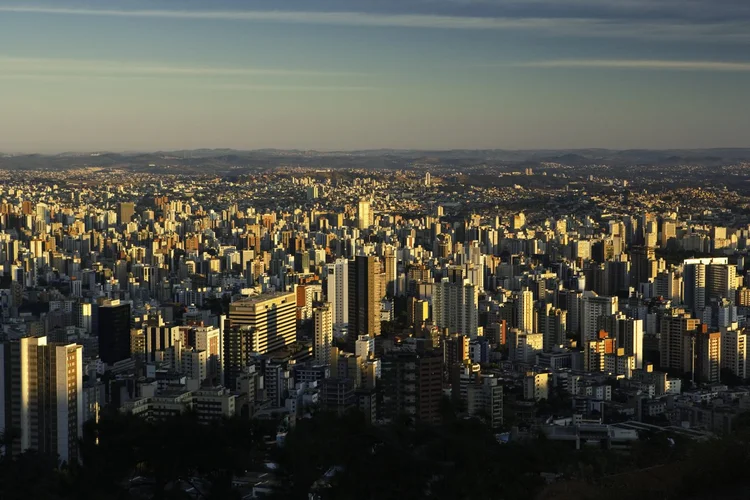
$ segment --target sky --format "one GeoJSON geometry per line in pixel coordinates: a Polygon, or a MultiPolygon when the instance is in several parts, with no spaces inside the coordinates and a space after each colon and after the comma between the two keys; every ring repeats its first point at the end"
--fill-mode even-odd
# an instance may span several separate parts
{"type": "Polygon", "coordinates": [[[126,0],[72,1],[0,0],[0,152],[143,151],[191,148],[267,148],[337,150],[380,148],[436,149],[669,148],[750,147],[750,0],[126,0]]]}

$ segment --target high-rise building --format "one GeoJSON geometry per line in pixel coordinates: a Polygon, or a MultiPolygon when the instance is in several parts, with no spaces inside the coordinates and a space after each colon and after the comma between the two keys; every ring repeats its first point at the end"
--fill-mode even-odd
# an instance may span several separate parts
{"type": "Polygon", "coordinates": [[[532,372],[528,372],[524,379],[524,383],[523,387],[524,391],[524,399],[529,400],[538,401],[549,398],[549,392],[550,374],[545,372],[540,373],[532,372]]]}
{"type": "Polygon", "coordinates": [[[472,384],[467,387],[467,413],[474,415],[484,415],[488,419],[488,423],[491,428],[496,428],[501,426],[503,422],[503,387],[493,375],[480,375],[479,380],[480,384],[472,384]]]}
{"type": "Polygon", "coordinates": [[[550,303],[544,303],[542,309],[537,311],[538,315],[537,323],[538,325],[537,331],[543,334],[544,338],[544,351],[551,351],[556,347],[564,344],[567,337],[566,325],[567,323],[567,312],[563,310],[556,308],[550,303]]]}
{"type": "Polygon", "coordinates": [[[391,420],[401,415],[409,415],[420,421],[435,424],[440,422],[440,404],[442,399],[443,367],[442,359],[439,355],[427,354],[420,354],[410,351],[393,351],[383,358],[382,363],[383,405],[379,406],[382,410],[383,419],[391,420]]]}
{"type": "Polygon", "coordinates": [[[331,349],[333,338],[333,317],[331,305],[327,303],[319,307],[316,307],[313,312],[314,332],[314,357],[316,362],[320,364],[327,365],[331,363],[331,349]]]}
{"type": "Polygon", "coordinates": [[[721,356],[722,351],[721,344],[722,337],[721,332],[708,332],[706,325],[700,325],[704,327],[699,330],[694,340],[694,361],[693,380],[712,384],[720,382],[721,356]]]}
{"type": "Polygon", "coordinates": [[[383,259],[384,263],[385,282],[384,283],[386,294],[391,297],[399,295],[399,291],[397,288],[397,279],[398,269],[396,253],[396,249],[392,246],[388,246],[385,250],[383,259]]]}
{"type": "Polygon", "coordinates": [[[130,222],[135,212],[135,205],[131,202],[120,202],[117,206],[117,221],[118,225],[126,224],[130,222]]]}
{"type": "Polygon", "coordinates": [[[706,265],[702,259],[692,259],[684,261],[683,265],[684,299],[684,303],[695,315],[700,314],[706,303],[706,265]]]}
{"type": "Polygon", "coordinates": [[[246,372],[251,360],[255,345],[257,345],[256,331],[248,325],[233,325],[224,328],[223,353],[224,385],[231,390],[236,390],[238,383],[246,372]]]}
{"type": "Polygon", "coordinates": [[[373,218],[371,210],[371,203],[367,200],[363,199],[358,202],[357,213],[357,227],[360,229],[366,229],[370,227],[373,223],[373,218]]]}
{"type": "Polygon", "coordinates": [[[457,364],[461,364],[469,359],[469,349],[470,341],[468,336],[455,334],[444,340],[443,349],[444,365],[450,370],[457,364]]]}
{"type": "Polygon", "coordinates": [[[277,293],[266,293],[247,299],[230,303],[229,320],[232,326],[238,325],[250,327],[253,332],[253,339],[252,351],[262,354],[278,350],[296,341],[296,296],[294,292],[289,293],[279,292],[277,293]]]}
{"type": "Polygon", "coordinates": [[[380,296],[381,288],[380,283],[382,279],[381,264],[376,256],[356,256],[348,265],[348,337],[349,343],[352,348],[357,338],[361,335],[368,335],[372,337],[380,335],[380,302],[383,296],[380,296]]]}
{"type": "Polygon", "coordinates": [[[534,328],[534,299],[533,292],[526,288],[525,288],[518,294],[517,305],[517,328],[523,332],[531,333],[535,333],[534,328]]]}
{"type": "Polygon", "coordinates": [[[334,332],[340,335],[345,334],[348,327],[349,317],[349,308],[348,304],[349,296],[348,283],[349,285],[348,260],[342,258],[327,266],[326,295],[326,299],[330,306],[332,311],[334,332]]]}
{"type": "Polygon", "coordinates": [[[120,361],[130,358],[131,354],[130,315],[130,305],[126,303],[122,305],[119,300],[112,300],[98,306],[97,310],[98,316],[98,329],[99,351],[101,360],[105,363],[111,365],[120,361]]]}
{"type": "Polygon", "coordinates": [[[460,334],[472,339],[476,338],[478,334],[478,288],[467,280],[456,282],[451,282],[446,277],[442,281],[433,285],[433,319],[437,327],[442,330],[447,328],[450,334],[460,334]]]}
{"type": "Polygon", "coordinates": [[[693,351],[692,342],[701,325],[700,319],[692,318],[688,313],[675,311],[671,315],[662,318],[660,326],[660,343],[659,347],[660,359],[660,367],[662,371],[671,370],[679,374],[693,372],[693,351]]]}
{"type": "Polygon", "coordinates": [[[643,320],[639,319],[629,318],[624,314],[620,312],[610,316],[601,316],[598,321],[598,328],[609,333],[609,335],[617,341],[617,346],[623,348],[626,355],[635,357],[635,368],[640,369],[643,367],[643,341],[644,335],[643,320]]]}
{"type": "Polygon", "coordinates": [[[93,333],[93,305],[90,303],[79,302],[75,305],[74,312],[74,316],[75,326],[85,329],[87,333],[93,333]]]}
{"type": "Polygon", "coordinates": [[[16,455],[29,448],[69,463],[78,461],[78,442],[81,436],[84,417],[82,353],[83,347],[75,344],[47,343],[47,337],[25,337],[21,339],[0,343],[0,372],[2,376],[0,383],[0,432],[18,432],[18,438],[6,451],[16,455]]]}
{"type": "Polygon", "coordinates": [[[223,338],[221,331],[217,326],[191,326],[188,335],[195,338],[188,340],[188,344],[196,349],[196,351],[205,351],[207,359],[207,379],[214,381],[216,385],[222,381],[223,369],[223,338]]]}
{"type": "Polygon", "coordinates": [[[597,339],[598,331],[597,325],[600,316],[610,316],[617,312],[618,308],[618,297],[600,296],[593,292],[587,291],[583,295],[581,303],[581,339],[584,344],[588,341],[597,339]]]}
{"type": "Polygon", "coordinates": [[[616,353],[617,345],[616,339],[612,338],[606,331],[600,330],[596,340],[589,340],[584,342],[584,369],[588,372],[600,372],[605,371],[606,365],[606,356],[611,355],[616,353]]]}
{"type": "MultiPolygon", "coordinates": [[[[169,324],[165,324],[161,315],[157,312],[150,314],[145,327],[145,338],[146,348],[145,353],[147,362],[163,361],[166,352],[169,348],[173,347],[180,338],[180,331],[179,327],[169,324]]],[[[180,347],[184,348],[185,344],[180,347]]]]}
{"type": "Polygon", "coordinates": [[[726,298],[734,301],[738,286],[735,266],[730,266],[726,257],[720,258],[706,258],[688,259],[683,262],[684,286],[684,302],[693,312],[696,316],[701,314],[703,309],[709,304],[711,298],[717,299],[726,298]]]}
{"type": "Polygon", "coordinates": [[[736,323],[728,327],[724,327],[720,329],[721,335],[721,368],[726,369],[741,379],[749,378],[747,368],[748,363],[747,344],[747,335],[745,329],[740,329],[736,323]]]}
{"type": "Polygon", "coordinates": [[[728,299],[734,302],[736,298],[736,292],[738,288],[737,279],[736,266],[728,264],[717,264],[706,265],[706,300],[707,304],[711,299],[719,300],[724,299],[728,299]]]}
{"type": "Polygon", "coordinates": [[[544,340],[544,335],[540,333],[529,333],[523,332],[517,329],[511,329],[508,335],[509,351],[509,355],[511,359],[517,362],[522,363],[534,364],[536,361],[536,356],[543,352],[544,340]]]}

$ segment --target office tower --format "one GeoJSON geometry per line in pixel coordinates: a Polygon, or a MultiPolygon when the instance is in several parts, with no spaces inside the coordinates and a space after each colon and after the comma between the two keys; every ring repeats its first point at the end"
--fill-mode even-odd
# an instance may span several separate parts
{"type": "Polygon", "coordinates": [[[3,376],[0,385],[1,396],[0,401],[0,432],[13,430],[19,434],[17,439],[7,451],[15,455],[29,449],[54,457],[58,457],[61,461],[70,463],[78,461],[78,442],[81,437],[84,414],[83,405],[83,391],[82,346],[74,344],[48,343],[46,337],[26,337],[16,340],[0,343],[0,372],[3,376]]]}
{"type": "Polygon", "coordinates": [[[109,365],[130,358],[131,354],[130,347],[130,323],[131,321],[129,304],[121,304],[119,300],[113,300],[98,306],[97,310],[98,316],[98,329],[99,351],[101,360],[109,365]]]}
{"type": "Polygon", "coordinates": [[[264,354],[278,350],[296,342],[296,293],[266,293],[247,299],[234,302],[230,304],[229,320],[232,325],[249,326],[253,331],[254,340],[252,350],[260,354],[264,354]]]}
{"type": "Polygon", "coordinates": [[[129,202],[120,202],[117,206],[117,224],[120,225],[126,224],[130,222],[135,212],[135,207],[133,203],[129,202]]]}
{"type": "Polygon", "coordinates": [[[587,291],[583,293],[581,301],[581,341],[584,343],[590,340],[596,340],[598,332],[597,323],[600,316],[610,316],[618,310],[618,297],[600,296],[593,292],[587,291]]]}
{"type": "Polygon", "coordinates": [[[381,264],[376,256],[356,256],[348,265],[348,336],[350,347],[353,348],[354,343],[360,335],[368,335],[372,337],[380,335],[380,293],[381,288],[380,283],[382,279],[381,264]]]}
{"type": "Polygon", "coordinates": [[[721,342],[721,332],[708,332],[706,325],[700,325],[704,328],[699,329],[694,338],[694,359],[693,380],[713,384],[720,382],[721,355],[722,351],[721,342]]]}
{"type": "Polygon", "coordinates": [[[430,174],[431,173],[427,172],[425,174],[424,184],[426,187],[430,187],[431,185],[431,179],[430,174]]]}
{"type": "Polygon", "coordinates": [[[333,338],[333,314],[331,306],[328,303],[314,309],[313,313],[314,331],[314,356],[316,363],[326,365],[330,364],[331,359],[331,349],[333,338]]]}
{"type": "Polygon", "coordinates": [[[472,339],[476,338],[478,333],[478,288],[465,280],[454,283],[445,278],[442,281],[433,285],[433,320],[438,328],[442,330],[447,329],[452,334],[460,334],[472,339]]]}
{"type": "Polygon", "coordinates": [[[526,288],[518,294],[517,305],[517,328],[523,332],[527,332],[534,333],[534,303],[533,292],[526,288]]]}
{"type": "Polygon", "coordinates": [[[567,338],[567,332],[566,328],[567,320],[567,312],[556,307],[546,302],[538,313],[537,327],[538,332],[542,334],[544,339],[544,351],[551,351],[556,347],[564,344],[567,338]]]}
{"type": "Polygon", "coordinates": [[[239,389],[237,385],[250,364],[254,351],[254,347],[257,343],[256,332],[250,326],[242,325],[233,325],[224,328],[223,353],[223,361],[224,385],[231,390],[239,389]]]}
{"type": "Polygon", "coordinates": [[[740,329],[738,325],[735,323],[727,327],[720,328],[721,336],[721,368],[726,369],[742,380],[748,378],[747,363],[748,365],[747,344],[747,335],[745,329],[740,329]]]}
{"type": "MultiPolygon", "coordinates": [[[[169,324],[165,324],[161,315],[159,312],[151,312],[145,326],[146,348],[146,362],[164,361],[165,352],[170,348],[180,339],[180,332],[179,327],[169,324]]],[[[182,348],[187,347],[182,344],[182,348]]]]}
{"type": "Polygon", "coordinates": [[[363,199],[358,202],[357,213],[357,227],[362,230],[370,227],[373,223],[373,218],[371,210],[371,205],[369,201],[363,199]]]}
{"type": "Polygon", "coordinates": [[[688,313],[679,314],[675,312],[670,316],[662,317],[660,327],[660,343],[659,347],[660,357],[660,367],[661,371],[671,370],[680,374],[693,372],[693,351],[692,342],[701,326],[699,319],[691,318],[688,313]]]}
{"type": "Polygon", "coordinates": [[[418,421],[435,424],[441,422],[440,405],[442,399],[443,369],[442,359],[439,355],[429,354],[419,354],[409,351],[394,351],[382,358],[382,376],[381,380],[383,388],[382,417],[387,420],[392,420],[402,415],[411,415],[418,421]]]}
{"type": "Polygon", "coordinates": [[[327,265],[326,296],[326,300],[331,306],[333,318],[333,325],[334,331],[338,334],[344,334],[347,328],[349,319],[349,292],[348,288],[349,280],[349,274],[348,272],[349,260],[341,258],[332,263],[327,265]]]}
{"type": "Polygon", "coordinates": [[[600,316],[598,323],[598,328],[607,332],[611,338],[616,339],[618,348],[623,348],[626,356],[634,356],[635,369],[641,369],[643,366],[643,347],[644,329],[643,320],[628,317],[619,311],[618,313],[610,316],[600,316]]]}

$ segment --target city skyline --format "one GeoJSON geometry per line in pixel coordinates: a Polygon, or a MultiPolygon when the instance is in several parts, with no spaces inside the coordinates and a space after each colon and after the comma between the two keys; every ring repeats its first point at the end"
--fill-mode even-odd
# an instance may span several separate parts
{"type": "Polygon", "coordinates": [[[750,7],[738,1],[691,2],[629,0],[625,2],[481,0],[285,2],[283,7],[267,1],[178,2],[161,0],[153,2],[14,2],[0,1],[0,99],[5,120],[0,121],[0,151],[49,153],[73,150],[157,150],[202,148],[347,150],[377,148],[427,149],[648,148],[748,147],[745,132],[750,126],[743,93],[750,82],[750,59],[745,55],[750,41],[750,7]]]}

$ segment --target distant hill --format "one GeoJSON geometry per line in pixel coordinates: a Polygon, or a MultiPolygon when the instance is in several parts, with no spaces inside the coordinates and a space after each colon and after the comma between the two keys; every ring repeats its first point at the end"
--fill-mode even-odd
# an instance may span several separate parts
{"type": "Polygon", "coordinates": [[[144,171],[150,169],[157,171],[165,166],[184,167],[186,172],[221,173],[229,170],[266,168],[293,165],[333,168],[404,168],[419,163],[452,165],[459,167],[488,163],[521,166],[533,166],[542,162],[550,162],[577,167],[589,165],[606,164],[614,167],[636,165],[671,166],[684,164],[717,165],[750,160],[750,148],[699,149],[695,150],[617,150],[595,149],[559,150],[412,150],[385,149],[352,151],[314,151],[267,149],[247,151],[222,148],[218,149],[204,149],[146,152],[67,152],[53,155],[33,154],[0,154],[0,168],[27,170],[61,170],[88,166],[129,168],[144,171]]]}

